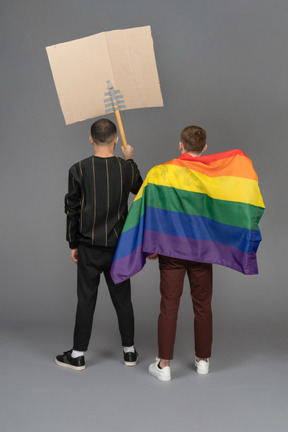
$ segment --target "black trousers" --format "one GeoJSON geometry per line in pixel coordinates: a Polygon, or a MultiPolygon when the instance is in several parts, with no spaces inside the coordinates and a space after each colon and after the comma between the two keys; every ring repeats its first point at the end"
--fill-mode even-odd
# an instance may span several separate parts
{"type": "Polygon", "coordinates": [[[73,350],[86,351],[90,340],[97,297],[101,273],[103,272],[105,277],[112,301],[117,314],[120,333],[123,346],[130,346],[134,345],[134,317],[133,308],[131,300],[131,290],[130,279],[119,284],[115,285],[110,275],[110,268],[113,260],[114,252],[112,249],[99,248],[91,247],[80,244],[78,248],[78,261],[77,292],[78,300],[74,332],[74,339],[73,350]]]}

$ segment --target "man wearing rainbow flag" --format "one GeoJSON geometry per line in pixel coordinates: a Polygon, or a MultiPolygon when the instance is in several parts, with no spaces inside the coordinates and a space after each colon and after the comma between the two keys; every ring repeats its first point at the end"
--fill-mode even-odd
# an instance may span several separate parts
{"type": "MultiPolygon", "coordinates": [[[[158,320],[158,356],[155,363],[152,363],[149,367],[149,372],[162,381],[169,381],[171,378],[170,361],[173,357],[178,311],[183,288],[184,279],[186,272],[188,276],[195,317],[194,323],[195,349],[196,354],[195,363],[198,373],[207,374],[209,370],[209,359],[211,355],[212,339],[212,311],[211,307],[212,291],[212,264],[192,261],[186,259],[176,258],[159,254],[160,282],[161,303],[160,304],[160,314],[158,320]]],[[[206,137],[206,133],[204,129],[194,126],[188,126],[181,132],[181,140],[179,144],[179,149],[182,154],[192,157],[198,157],[207,150],[206,137]]],[[[153,254],[150,258],[156,258],[158,254],[153,254]]]]}
{"type": "Polygon", "coordinates": [[[118,283],[130,277],[142,269],[147,258],[159,257],[161,302],[158,323],[158,358],[149,367],[149,372],[162,381],[171,380],[170,363],[173,356],[178,310],[183,288],[184,277],[187,271],[189,280],[194,311],[195,356],[195,366],[199,374],[208,374],[212,342],[212,315],[211,308],[212,286],[212,264],[222,265],[249,275],[258,273],[256,254],[261,238],[258,225],[264,210],[264,205],[258,184],[258,177],[249,158],[240,149],[206,156],[201,156],[206,149],[206,132],[198,126],[188,126],[182,131],[179,146],[181,156],[151,169],[143,183],[131,207],[122,231],[111,268],[111,276],[114,282],[118,283]]]}

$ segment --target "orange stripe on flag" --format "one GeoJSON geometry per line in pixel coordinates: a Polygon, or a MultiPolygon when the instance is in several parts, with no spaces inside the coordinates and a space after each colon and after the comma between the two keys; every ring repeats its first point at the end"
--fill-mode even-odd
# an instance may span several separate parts
{"type": "Polygon", "coordinates": [[[253,167],[251,160],[245,156],[239,155],[234,156],[219,160],[215,160],[211,162],[206,163],[201,161],[202,157],[194,158],[198,160],[182,160],[179,158],[170,161],[164,164],[173,165],[193,170],[211,177],[227,176],[240,177],[254,180],[258,181],[258,177],[253,167]]]}

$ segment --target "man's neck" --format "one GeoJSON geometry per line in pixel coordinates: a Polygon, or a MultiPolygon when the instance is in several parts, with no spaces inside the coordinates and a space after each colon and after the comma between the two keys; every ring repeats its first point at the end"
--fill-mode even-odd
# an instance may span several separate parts
{"type": "Polygon", "coordinates": [[[186,153],[193,157],[198,157],[202,155],[202,151],[201,153],[187,152],[184,151],[182,154],[185,154],[186,153]]]}
{"type": "Polygon", "coordinates": [[[94,155],[97,157],[103,158],[112,157],[114,156],[114,146],[113,148],[106,146],[98,146],[94,145],[94,155]]]}
{"type": "Polygon", "coordinates": [[[185,149],[184,145],[182,141],[181,140],[179,144],[179,148],[181,155],[182,155],[186,153],[192,156],[193,157],[198,157],[202,155],[207,149],[207,145],[206,143],[202,151],[200,152],[187,152],[185,149]]]}

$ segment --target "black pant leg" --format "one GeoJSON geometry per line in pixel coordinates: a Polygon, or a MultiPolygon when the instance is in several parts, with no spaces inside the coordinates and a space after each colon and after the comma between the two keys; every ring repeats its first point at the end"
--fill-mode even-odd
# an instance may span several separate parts
{"type": "Polygon", "coordinates": [[[110,275],[110,269],[112,261],[111,262],[109,268],[104,271],[106,282],[109,289],[110,294],[112,302],[116,311],[121,338],[122,346],[126,346],[128,347],[134,345],[134,315],[132,303],[131,298],[131,284],[129,279],[116,285],[113,281],[110,275]]]}
{"type": "Polygon", "coordinates": [[[91,335],[94,312],[95,309],[100,279],[101,269],[98,263],[97,255],[99,252],[92,248],[81,245],[78,248],[78,261],[77,265],[78,269],[77,284],[77,292],[78,300],[74,332],[74,340],[73,349],[80,351],[86,351],[88,347],[91,335]]]}

